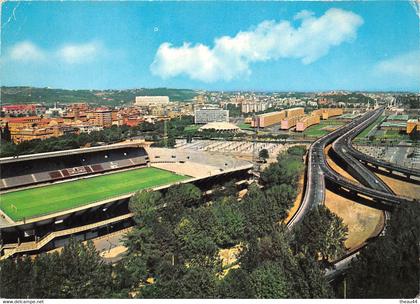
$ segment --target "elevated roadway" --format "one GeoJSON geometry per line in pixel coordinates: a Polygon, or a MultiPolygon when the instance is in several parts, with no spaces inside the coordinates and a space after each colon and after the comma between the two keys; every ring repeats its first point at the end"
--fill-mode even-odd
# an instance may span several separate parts
{"type": "Polygon", "coordinates": [[[392,174],[396,172],[402,174],[408,179],[415,177],[420,178],[420,170],[413,168],[409,168],[396,164],[377,159],[371,156],[365,154],[361,152],[354,148],[352,144],[352,140],[359,134],[369,125],[372,123],[383,113],[384,109],[380,108],[381,109],[376,110],[372,116],[368,119],[364,121],[353,129],[348,132],[341,138],[334,143],[333,150],[338,153],[337,148],[347,154],[356,159],[363,164],[372,166],[377,169],[385,169],[387,172],[392,174]]]}
{"type": "MultiPolygon", "coordinates": [[[[384,210],[390,210],[402,203],[408,203],[413,201],[413,199],[395,195],[384,183],[357,161],[351,160],[344,156],[344,161],[349,162],[348,167],[353,166],[358,170],[362,180],[362,184],[356,183],[342,176],[330,167],[325,156],[325,148],[332,143],[345,134],[344,140],[350,134],[352,137],[360,129],[364,129],[378,117],[382,113],[383,109],[379,109],[367,113],[349,123],[322,137],[313,142],[308,150],[307,159],[307,170],[304,196],[301,205],[296,213],[289,222],[287,226],[290,230],[297,224],[312,207],[324,203],[326,182],[330,183],[347,195],[352,197],[358,201],[363,201],[372,207],[384,210]]],[[[342,154],[346,154],[345,147],[342,154]]]]}
{"type": "Polygon", "coordinates": [[[315,151],[322,162],[321,166],[323,170],[325,178],[332,183],[354,196],[360,196],[371,199],[378,208],[386,210],[391,209],[399,204],[413,201],[412,199],[395,195],[385,190],[385,187],[376,187],[370,188],[374,185],[381,183],[375,176],[355,160],[347,157],[345,147],[342,152],[344,160],[348,168],[357,165],[354,171],[358,172],[359,176],[364,182],[360,185],[342,176],[330,167],[326,160],[324,152],[326,146],[330,144],[337,147],[334,143],[337,139],[344,135],[353,134],[353,130],[359,128],[363,129],[376,119],[378,114],[382,109],[369,112],[347,124],[333,132],[328,134],[322,138],[322,141],[314,143],[315,151]]]}
{"type": "MultiPolygon", "coordinates": [[[[394,195],[394,194],[390,187],[379,178],[360,162],[349,153],[350,149],[354,149],[351,142],[353,138],[372,123],[380,116],[384,109],[378,109],[376,113],[369,118],[334,141],[332,145],[332,151],[341,161],[347,165],[346,170],[362,184],[372,189],[380,191],[394,195]]],[[[359,154],[365,155],[361,153],[359,154]]]]}
{"type": "MultiPolygon", "coordinates": [[[[361,121],[358,125],[345,133],[333,142],[331,152],[346,166],[345,170],[347,171],[363,185],[372,189],[394,197],[392,189],[383,181],[366,167],[361,160],[365,155],[353,148],[352,141],[356,136],[371,124],[382,114],[383,110],[382,108],[372,111],[370,116],[366,115],[366,119],[361,121]],[[350,151],[356,151],[360,158],[355,159],[350,151]]],[[[327,269],[325,274],[328,280],[330,281],[346,271],[350,266],[351,261],[356,258],[360,250],[364,245],[353,252],[348,254],[334,263],[333,269],[327,269]]],[[[386,223],[389,219],[390,215],[389,211],[385,211],[385,215],[386,221],[382,231],[383,234],[386,229],[386,223]]],[[[404,201],[408,201],[411,199],[402,198],[398,201],[393,202],[393,204],[399,204],[404,201]]],[[[398,171],[403,173],[403,170],[398,171]]]]}
{"type": "MultiPolygon", "coordinates": [[[[389,187],[358,160],[349,153],[350,149],[354,149],[351,144],[351,140],[372,123],[382,114],[383,109],[381,108],[374,111],[371,111],[313,142],[309,149],[307,159],[307,171],[306,190],[300,207],[288,225],[289,230],[293,228],[313,206],[323,203],[325,198],[325,186],[327,182],[349,194],[358,202],[363,200],[367,200],[371,202],[370,206],[384,210],[387,219],[390,216],[387,210],[391,210],[402,203],[409,203],[413,201],[412,199],[395,195],[389,187]],[[361,184],[356,183],[344,177],[329,166],[325,156],[325,149],[328,145],[332,145],[332,149],[346,166],[346,170],[350,171],[361,184]]],[[[335,262],[333,269],[326,270],[326,276],[330,281],[349,267],[351,260],[357,256],[359,250],[347,255],[335,262]]],[[[407,171],[397,168],[402,173],[412,173],[407,171]]]]}
{"type": "MultiPolygon", "coordinates": [[[[287,225],[288,228],[291,229],[298,223],[302,220],[305,215],[314,205],[319,205],[324,203],[325,197],[325,181],[322,169],[319,164],[319,160],[317,156],[314,152],[314,143],[309,148],[307,155],[307,163],[306,182],[304,192],[304,196],[300,205],[297,211],[290,220],[287,225]]],[[[315,143],[320,140],[322,139],[318,139],[315,143]]]]}

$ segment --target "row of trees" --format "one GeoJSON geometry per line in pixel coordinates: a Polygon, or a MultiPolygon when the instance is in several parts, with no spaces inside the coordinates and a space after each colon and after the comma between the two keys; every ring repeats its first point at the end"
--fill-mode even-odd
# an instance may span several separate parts
{"type": "MultiPolygon", "coordinates": [[[[94,131],[90,133],[72,134],[68,134],[58,137],[54,137],[43,140],[38,139],[15,144],[11,140],[11,136],[8,126],[4,127],[1,131],[0,157],[4,157],[27,154],[56,151],[60,150],[71,149],[102,144],[109,144],[129,139],[135,137],[141,137],[154,142],[154,146],[163,147],[174,147],[176,142],[176,138],[185,138],[190,142],[192,138],[209,139],[223,139],[227,140],[244,139],[250,135],[243,133],[219,132],[215,130],[208,130],[200,131],[196,128],[189,128],[193,122],[193,116],[184,116],[186,117],[177,118],[166,122],[166,135],[165,132],[165,122],[161,121],[153,124],[146,122],[141,123],[137,126],[131,127],[125,125],[121,126],[114,126],[98,131],[94,131]]],[[[261,139],[285,140],[289,135],[277,135],[261,134],[257,136],[261,139]]]]}
{"type": "Polygon", "coordinates": [[[33,259],[29,257],[19,258],[15,260],[9,259],[0,262],[0,298],[7,298],[104,298],[118,296],[119,288],[119,277],[113,278],[113,266],[104,263],[102,259],[91,242],[86,245],[72,240],[60,253],[42,254],[33,259]]]}
{"type": "Polygon", "coordinates": [[[145,122],[141,123],[137,126],[131,127],[125,125],[121,126],[114,126],[98,131],[94,131],[90,133],[72,134],[68,134],[58,137],[53,137],[43,140],[35,140],[27,141],[17,144],[12,143],[9,128],[5,127],[1,131],[0,157],[5,157],[17,155],[56,151],[60,150],[80,148],[86,146],[93,146],[104,143],[108,144],[117,142],[140,136],[148,140],[155,142],[155,146],[162,146],[173,147],[175,144],[175,138],[184,137],[190,138],[194,137],[209,138],[232,138],[233,134],[222,134],[210,131],[204,132],[199,132],[196,130],[188,130],[185,128],[193,123],[193,116],[188,116],[166,122],[167,133],[164,139],[164,122],[151,123],[145,122]]]}
{"type": "Polygon", "coordinates": [[[77,90],[55,89],[45,88],[23,87],[8,87],[2,86],[1,89],[3,103],[33,103],[42,102],[43,104],[52,105],[57,102],[61,104],[66,103],[84,102],[92,104],[114,106],[120,106],[123,104],[132,104],[136,96],[169,96],[170,99],[176,101],[188,101],[193,99],[197,94],[194,90],[184,89],[158,88],[147,88],[120,90],[77,90]]]}
{"type": "MultiPolygon", "coordinates": [[[[126,267],[131,283],[130,288],[138,297],[166,298],[270,298],[293,297],[332,297],[331,289],[323,276],[322,265],[319,261],[319,251],[323,257],[330,257],[333,250],[319,241],[327,237],[333,238],[331,231],[344,231],[341,222],[323,207],[316,210],[315,224],[328,227],[324,230],[307,231],[314,222],[306,223],[295,236],[285,229],[284,223],[287,213],[295,198],[298,175],[302,173],[302,154],[296,156],[296,151],[304,151],[301,146],[281,155],[277,164],[269,167],[271,174],[266,175],[263,188],[253,184],[244,199],[238,202],[230,184],[224,186],[223,194],[216,191],[211,201],[203,200],[198,189],[191,185],[184,185],[173,188],[163,195],[152,192],[143,192],[134,197],[129,206],[135,212],[137,225],[128,236],[126,244],[129,249],[126,267]],[[231,269],[223,277],[224,268],[218,254],[220,249],[231,248],[238,244],[242,250],[236,264],[241,267],[231,269]],[[274,172],[281,174],[286,171],[290,174],[284,180],[274,179],[274,172]],[[307,248],[299,244],[309,238],[315,240],[307,248]],[[288,166],[300,162],[301,166],[288,166]]],[[[344,251],[342,234],[337,242],[344,251]]]]}
{"type": "MultiPolygon", "coordinates": [[[[73,149],[88,146],[93,146],[104,143],[108,144],[117,142],[140,136],[152,141],[155,141],[158,145],[162,145],[164,129],[164,122],[153,123],[143,122],[137,126],[131,127],[125,125],[121,126],[114,126],[98,131],[94,131],[90,133],[72,134],[68,134],[58,137],[54,137],[43,140],[35,140],[27,141],[17,144],[10,143],[10,132],[8,128],[3,129],[1,134],[0,157],[55,151],[69,149],[73,149]]],[[[186,118],[171,120],[168,124],[169,146],[174,146],[175,142],[175,137],[180,136],[186,126],[192,123],[192,117],[184,117],[186,118]]]]}
{"type": "Polygon", "coordinates": [[[420,216],[420,209],[417,203],[401,205],[392,213],[390,221],[387,226],[385,236],[381,237],[362,249],[356,260],[353,261],[346,277],[346,290],[344,290],[342,281],[338,283],[337,293],[340,297],[344,296],[344,291],[350,298],[415,298],[419,293],[420,271],[420,265],[419,261],[420,253],[420,226],[418,223],[420,216]]]}
{"type": "Polygon", "coordinates": [[[58,137],[54,137],[43,140],[35,140],[27,141],[17,144],[5,141],[4,140],[0,146],[0,157],[4,157],[25,154],[55,151],[61,150],[78,148],[86,146],[94,146],[100,143],[112,143],[124,140],[136,136],[148,134],[149,124],[145,123],[136,127],[120,126],[114,126],[98,131],[94,131],[90,133],[82,133],[78,135],[74,134],[68,134],[58,137]]]}
{"type": "Polygon", "coordinates": [[[131,199],[129,206],[135,216],[136,225],[126,237],[125,244],[128,249],[127,255],[114,266],[104,264],[90,243],[86,246],[72,242],[60,253],[38,255],[34,260],[27,259],[7,260],[0,263],[1,297],[79,297],[83,298],[102,297],[179,298],[323,298],[333,296],[332,290],[322,274],[325,265],[344,251],[345,231],[340,220],[322,206],[311,211],[297,230],[293,234],[285,227],[284,221],[296,196],[297,180],[303,169],[302,161],[303,147],[291,149],[278,157],[278,161],[263,172],[262,186],[251,185],[246,196],[240,201],[233,181],[215,189],[210,197],[191,184],[176,185],[164,192],[141,191],[131,199]],[[232,248],[240,248],[240,253],[234,265],[224,265],[219,255],[220,250],[232,248]],[[324,227],[319,230],[312,227],[324,227]]]}

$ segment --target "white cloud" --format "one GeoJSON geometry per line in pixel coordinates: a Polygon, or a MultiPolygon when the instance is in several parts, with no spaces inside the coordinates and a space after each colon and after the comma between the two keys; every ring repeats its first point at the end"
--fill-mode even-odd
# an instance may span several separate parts
{"type": "Polygon", "coordinates": [[[313,16],[314,14],[314,12],[306,10],[303,10],[301,11],[295,15],[293,19],[296,20],[308,18],[313,16]]]}
{"type": "Polygon", "coordinates": [[[9,51],[9,56],[12,60],[17,61],[39,61],[44,59],[45,55],[43,51],[38,47],[36,45],[29,41],[24,41],[14,45],[9,51]]]}
{"type": "Polygon", "coordinates": [[[408,53],[407,53],[388,59],[382,61],[377,64],[374,69],[375,72],[381,75],[388,76],[392,76],[392,75],[401,77],[417,79],[420,82],[420,51],[413,51],[408,53]]]}
{"type": "Polygon", "coordinates": [[[410,4],[415,12],[418,18],[420,19],[420,1],[418,0],[409,0],[410,4]]]}
{"type": "Polygon", "coordinates": [[[66,64],[73,64],[87,62],[93,60],[99,55],[105,53],[105,49],[101,43],[94,41],[81,44],[66,44],[54,50],[46,50],[29,41],[24,41],[14,44],[8,51],[4,59],[8,60],[24,62],[45,62],[45,60],[57,62],[62,62],[66,64]]]}
{"type": "Polygon", "coordinates": [[[101,49],[101,45],[97,42],[91,42],[83,44],[69,44],[65,45],[57,50],[57,54],[58,58],[59,58],[67,63],[76,63],[85,62],[95,58],[101,49]]]}
{"type": "Polygon", "coordinates": [[[192,79],[210,82],[221,80],[231,80],[251,73],[250,64],[256,62],[289,58],[299,59],[305,64],[309,64],[326,55],[331,47],[356,38],[358,28],[363,24],[363,20],[360,16],[349,11],[334,8],[327,10],[323,16],[316,18],[313,13],[305,10],[297,14],[294,19],[300,21],[300,26],[296,28],[288,21],[263,21],[251,30],[238,32],[235,37],[225,36],[215,39],[213,48],[202,44],[193,45],[186,43],[179,47],[174,46],[167,42],[161,44],[157,51],[153,62],[150,67],[153,74],[165,78],[181,75],[187,75],[192,79]]]}

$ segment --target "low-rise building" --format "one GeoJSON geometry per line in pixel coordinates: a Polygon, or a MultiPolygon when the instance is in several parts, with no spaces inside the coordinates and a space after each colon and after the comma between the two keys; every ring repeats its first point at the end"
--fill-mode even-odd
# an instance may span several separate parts
{"type": "Polygon", "coordinates": [[[195,124],[206,124],[212,122],[229,122],[229,112],[230,111],[219,108],[213,107],[202,107],[204,108],[195,109],[194,114],[194,120],[195,124]]]}
{"type": "Polygon", "coordinates": [[[407,127],[407,122],[392,122],[386,121],[381,123],[380,128],[382,130],[387,130],[402,131],[406,131],[407,127]]]}
{"type": "Polygon", "coordinates": [[[112,118],[112,110],[111,110],[107,108],[99,108],[95,110],[94,115],[95,125],[97,126],[104,127],[108,127],[112,126],[113,119],[112,118]]]}
{"type": "Polygon", "coordinates": [[[167,96],[136,96],[135,99],[135,105],[137,106],[144,107],[148,107],[154,105],[165,105],[169,104],[169,97],[167,96]]]}
{"type": "Polygon", "coordinates": [[[389,115],[386,120],[388,122],[394,123],[407,122],[409,117],[408,116],[408,115],[401,114],[398,114],[394,115],[389,115]]]}
{"type": "Polygon", "coordinates": [[[282,123],[281,122],[286,116],[287,115],[285,110],[281,111],[279,111],[267,113],[255,116],[251,123],[251,126],[254,127],[264,128],[273,125],[278,124],[282,123]]]}
{"type": "Polygon", "coordinates": [[[406,129],[406,133],[409,134],[420,131],[420,121],[417,119],[411,119],[407,121],[406,129]]]}
{"type": "Polygon", "coordinates": [[[20,116],[25,115],[23,116],[32,115],[41,115],[45,113],[46,109],[45,107],[39,104],[14,104],[12,105],[4,105],[1,107],[1,111],[3,112],[5,116],[20,116]]]}
{"type": "Polygon", "coordinates": [[[283,130],[287,130],[291,128],[296,126],[297,122],[303,117],[301,116],[291,116],[293,117],[288,117],[285,119],[281,121],[280,129],[281,128],[283,130]]]}
{"type": "Polygon", "coordinates": [[[89,134],[94,131],[99,131],[103,130],[103,127],[98,126],[86,125],[78,125],[80,126],[76,126],[79,130],[80,133],[85,133],[89,134]]]}
{"type": "Polygon", "coordinates": [[[300,119],[296,124],[296,131],[301,132],[302,132],[307,128],[313,125],[321,123],[320,122],[320,116],[318,115],[308,115],[300,119]]]}
{"type": "Polygon", "coordinates": [[[267,110],[270,106],[270,104],[265,102],[249,101],[243,101],[241,104],[241,112],[247,114],[245,113],[250,113],[261,112],[267,110]]]}
{"type": "Polygon", "coordinates": [[[299,117],[303,115],[304,115],[304,108],[300,107],[295,107],[297,108],[291,108],[286,110],[287,114],[286,117],[288,118],[299,117]]]}

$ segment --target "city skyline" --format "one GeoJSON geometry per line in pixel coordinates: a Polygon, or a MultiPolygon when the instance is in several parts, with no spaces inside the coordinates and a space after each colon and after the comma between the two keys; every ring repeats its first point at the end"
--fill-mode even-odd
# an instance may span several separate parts
{"type": "Polygon", "coordinates": [[[165,87],[233,91],[318,91],[341,90],[380,91],[420,91],[419,19],[409,2],[386,2],[327,2],[253,2],[249,3],[239,2],[126,2],[122,3],[104,2],[97,3],[81,2],[8,2],[3,4],[2,11],[1,77],[3,85],[15,86],[22,85],[75,89],[120,89],[140,87],[165,87]],[[68,31],[68,23],[72,23],[72,30],[68,31]]]}

